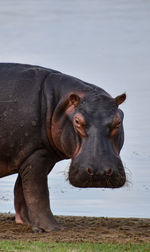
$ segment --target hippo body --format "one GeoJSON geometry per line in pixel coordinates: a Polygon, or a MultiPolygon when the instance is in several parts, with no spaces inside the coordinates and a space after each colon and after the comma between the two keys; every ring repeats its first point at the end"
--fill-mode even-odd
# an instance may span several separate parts
{"type": "Polygon", "coordinates": [[[50,209],[48,185],[47,184],[47,176],[57,162],[64,159],[72,159],[69,172],[69,179],[71,184],[78,187],[95,187],[116,188],[124,185],[126,179],[124,169],[119,154],[123,144],[124,139],[123,126],[123,113],[118,107],[126,98],[125,94],[113,98],[104,90],[94,85],[82,81],[74,77],[66,75],[57,71],[41,67],[22,64],[2,63],[0,65],[0,177],[18,173],[18,177],[14,189],[14,201],[16,213],[16,222],[30,224],[33,230],[38,232],[43,231],[50,231],[59,228],[59,225],[54,218],[50,209]]]}

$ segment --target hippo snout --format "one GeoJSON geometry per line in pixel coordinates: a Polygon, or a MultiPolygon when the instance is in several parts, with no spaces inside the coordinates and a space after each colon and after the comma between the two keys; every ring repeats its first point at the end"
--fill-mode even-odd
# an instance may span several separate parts
{"type": "Polygon", "coordinates": [[[91,165],[85,165],[87,166],[77,164],[76,162],[72,162],[69,173],[69,180],[72,185],[76,187],[86,188],[87,187],[107,188],[117,188],[121,187],[125,184],[126,180],[126,176],[125,173],[124,168],[120,159],[118,158],[116,163],[118,163],[116,165],[111,163],[109,166],[101,164],[100,165],[96,167],[91,165]]]}

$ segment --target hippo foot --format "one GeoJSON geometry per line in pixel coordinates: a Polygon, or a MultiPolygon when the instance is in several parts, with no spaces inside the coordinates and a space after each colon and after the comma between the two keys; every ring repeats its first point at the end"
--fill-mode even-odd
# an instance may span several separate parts
{"type": "Polygon", "coordinates": [[[16,224],[19,224],[30,225],[30,223],[28,219],[29,218],[23,217],[22,217],[18,214],[16,214],[15,219],[16,224]]]}
{"type": "Polygon", "coordinates": [[[52,225],[48,227],[43,228],[37,227],[32,227],[33,234],[34,233],[39,233],[48,232],[57,231],[64,230],[64,229],[61,225],[57,224],[53,225],[52,225]]]}
{"type": "Polygon", "coordinates": [[[41,228],[35,227],[32,227],[33,234],[34,233],[43,233],[45,231],[41,228]]]}

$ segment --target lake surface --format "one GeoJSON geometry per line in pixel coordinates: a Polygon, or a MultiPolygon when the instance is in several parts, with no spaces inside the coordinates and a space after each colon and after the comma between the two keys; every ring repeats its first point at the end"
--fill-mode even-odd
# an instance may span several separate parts
{"type": "MultiPolygon", "coordinates": [[[[79,189],[72,187],[66,179],[69,165],[69,161],[64,161],[57,164],[49,176],[49,184],[51,200],[51,206],[54,214],[69,215],[103,216],[126,217],[150,217],[150,110],[149,106],[150,102],[150,2],[145,0],[135,0],[129,1],[121,0],[78,0],[74,1],[66,0],[29,0],[24,1],[16,0],[6,0],[1,2],[0,13],[0,62],[18,62],[36,64],[59,70],[72,75],[89,82],[94,83],[108,91],[111,95],[115,97],[123,92],[127,92],[127,101],[121,107],[125,114],[124,124],[125,130],[125,143],[121,153],[121,156],[127,172],[129,182],[123,188],[111,190],[112,189],[79,189]]],[[[16,177],[15,175],[0,179],[0,212],[14,212],[13,203],[13,188],[16,177]]]]}

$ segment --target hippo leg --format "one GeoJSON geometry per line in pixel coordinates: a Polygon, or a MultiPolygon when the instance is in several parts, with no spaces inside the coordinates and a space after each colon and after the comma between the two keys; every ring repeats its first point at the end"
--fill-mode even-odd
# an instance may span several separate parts
{"type": "Polygon", "coordinates": [[[14,190],[14,203],[16,214],[15,219],[16,223],[23,224],[29,224],[30,222],[28,217],[28,213],[26,203],[24,197],[22,186],[22,181],[20,175],[18,175],[15,185],[14,190]]]}
{"type": "Polygon", "coordinates": [[[61,228],[55,219],[50,209],[49,194],[47,179],[47,172],[49,169],[50,164],[49,166],[50,161],[45,150],[37,150],[29,157],[27,159],[20,168],[20,175],[21,175],[23,191],[30,221],[33,231],[36,232],[48,231],[57,230],[61,228]]]}

